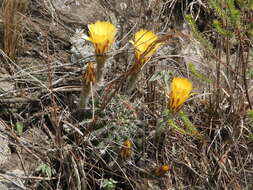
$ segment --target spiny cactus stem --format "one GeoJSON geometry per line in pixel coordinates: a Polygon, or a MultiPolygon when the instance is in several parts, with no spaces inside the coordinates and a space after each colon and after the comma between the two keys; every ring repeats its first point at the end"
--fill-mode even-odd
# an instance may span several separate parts
{"type": "Polygon", "coordinates": [[[97,55],[96,57],[97,67],[96,71],[96,75],[97,79],[96,77],[97,82],[100,82],[101,81],[103,77],[103,73],[105,64],[107,57],[106,55],[97,55]]]}
{"type": "Polygon", "coordinates": [[[91,85],[87,83],[83,80],[82,83],[82,90],[80,98],[80,109],[82,109],[86,108],[86,107],[88,103],[89,96],[91,91],[91,85]]]}

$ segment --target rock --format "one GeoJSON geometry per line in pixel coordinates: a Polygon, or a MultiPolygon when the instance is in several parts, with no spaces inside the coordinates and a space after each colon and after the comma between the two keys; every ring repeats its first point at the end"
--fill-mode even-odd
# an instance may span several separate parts
{"type": "Polygon", "coordinates": [[[106,16],[106,12],[97,0],[89,1],[91,0],[78,0],[74,1],[66,0],[54,0],[52,2],[56,10],[67,17],[68,18],[79,23],[87,24],[93,22],[97,20],[105,20],[106,16]]]}
{"type": "Polygon", "coordinates": [[[24,173],[22,170],[16,169],[17,170],[13,170],[4,174],[0,174],[0,189],[3,190],[21,190],[26,189],[22,181],[19,177],[25,174],[24,173]]]}
{"type": "Polygon", "coordinates": [[[11,152],[9,147],[8,138],[6,134],[5,136],[5,124],[1,119],[0,121],[0,143],[1,141],[0,146],[0,166],[7,161],[11,154],[11,152]]]}
{"type": "Polygon", "coordinates": [[[5,132],[5,125],[4,121],[0,120],[0,142],[1,140],[0,147],[0,189],[3,190],[14,190],[25,189],[19,187],[24,187],[21,180],[17,177],[23,175],[24,173],[23,171],[18,169],[16,170],[9,171],[5,171],[4,169],[6,166],[7,161],[11,158],[12,155],[9,146],[8,137],[5,132]]]}
{"type": "MultiPolygon", "coordinates": [[[[0,190],[7,190],[14,189],[12,190],[26,189],[23,183],[25,181],[21,177],[25,176],[30,175],[34,172],[41,162],[40,160],[34,158],[31,154],[32,150],[28,152],[21,146],[17,146],[16,149],[23,161],[23,167],[19,157],[17,153],[11,153],[8,146],[8,137],[3,135],[4,133],[4,123],[0,121],[0,139],[2,143],[0,143],[0,150],[2,151],[0,155],[0,190]],[[23,169],[24,166],[25,172],[23,169]]],[[[31,145],[35,148],[40,150],[42,146],[46,150],[45,146],[49,146],[50,142],[48,139],[46,134],[39,128],[31,128],[30,130],[24,133],[22,137],[19,137],[21,143],[28,149],[31,145]]]]}

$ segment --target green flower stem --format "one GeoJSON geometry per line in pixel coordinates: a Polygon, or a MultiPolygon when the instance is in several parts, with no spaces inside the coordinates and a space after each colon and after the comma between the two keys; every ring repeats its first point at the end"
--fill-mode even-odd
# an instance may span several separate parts
{"type": "Polygon", "coordinates": [[[100,82],[103,77],[103,72],[105,64],[107,57],[106,55],[97,55],[96,58],[97,65],[96,72],[96,81],[99,82],[100,82]]]}

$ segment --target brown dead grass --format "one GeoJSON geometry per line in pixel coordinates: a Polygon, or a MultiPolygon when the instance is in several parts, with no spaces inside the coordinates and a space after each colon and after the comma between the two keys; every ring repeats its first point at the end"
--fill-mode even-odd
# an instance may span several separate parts
{"type": "MultiPolygon", "coordinates": [[[[230,61],[230,55],[223,45],[230,43],[216,34],[215,51],[210,54],[207,50],[202,62],[206,66],[203,73],[211,82],[201,81],[188,71],[188,66],[179,54],[182,42],[189,42],[190,35],[181,35],[177,31],[173,36],[168,30],[180,17],[177,13],[191,12],[201,20],[206,5],[199,1],[188,5],[175,0],[171,1],[154,1],[150,4],[145,1],[126,1],[132,13],[123,10],[119,11],[119,6],[116,1],[104,1],[101,6],[109,12],[108,19],[113,11],[121,18],[119,32],[119,39],[126,38],[121,41],[120,46],[124,47],[133,34],[123,35],[131,31],[135,31],[144,26],[156,30],[160,29],[164,31],[167,44],[173,47],[172,51],[155,58],[149,63],[138,85],[131,96],[126,95],[124,91],[124,80],[120,77],[126,75],[130,64],[132,50],[122,48],[112,57],[111,70],[107,74],[104,85],[95,89],[95,117],[92,121],[92,109],[80,111],[77,104],[81,88],[81,78],[86,58],[71,61],[70,45],[65,34],[75,30],[77,26],[83,26],[82,22],[74,23],[64,15],[60,14],[42,1],[31,1],[29,8],[29,20],[22,34],[21,13],[17,14],[14,10],[24,11],[26,6],[18,1],[12,1],[4,0],[4,7],[5,35],[9,38],[4,42],[6,55],[15,59],[20,33],[24,36],[24,50],[15,64],[14,77],[0,79],[16,81],[16,89],[0,94],[0,118],[6,129],[5,133],[8,137],[14,153],[18,152],[18,158],[15,162],[21,162],[26,173],[24,183],[26,187],[33,189],[99,189],[102,181],[110,178],[116,181],[117,189],[236,189],[252,189],[253,168],[252,141],[247,136],[253,133],[252,124],[248,116],[249,106],[244,78],[252,66],[249,62],[248,57],[241,57],[244,48],[238,48],[234,59],[230,61]],[[162,113],[166,104],[163,80],[153,81],[148,81],[156,72],[162,70],[171,71],[173,75],[189,77],[194,83],[197,91],[202,97],[195,97],[186,105],[184,109],[193,124],[203,136],[202,138],[181,134],[168,126],[166,114],[162,113]],[[123,160],[119,157],[123,141],[129,138],[134,143],[129,160],[123,160]],[[26,161],[32,158],[34,165],[46,164],[51,168],[52,176],[37,170],[35,166],[29,172],[26,168],[26,161]],[[157,177],[151,172],[165,164],[170,165],[170,171],[164,175],[157,177]],[[15,133],[15,125],[17,121],[22,122],[25,127],[23,135],[19,136],[15,133]],[[32,129],[37,129],[42,139],[26,136],[32,129]],[[213,93],[209,97],[204,93],[213,93]],[[157,134],[157,128],[162,130],[157,134]],[[146,11],[143,7],[150,7],[146,11]],[[14,24],[7,25],[7,21],[14,24]]],[[[175,115],[175,121],[181,128],[185,127],[179,117],[175,115]]],[[[203,19],[207,27],[211,26],[209,20],[203,19]]],[[[172,28],[182,28],[181,24],[172,28]]],[[[211,28],[207,28],[207,35],[211,28]]],[[[9,167],[3,167],[7,171],[9,167]]],[[[203,27],[200,21],[199,26],[203,27]]]]}
{"type": "Polygon", "coordinates": [[[1,9],[2,13],[1,17],[3,21],[3,25],[4,37],[3,35],[4,43],[3,41],[4,47],[4,51],[9,58],[14,59],[15,59],[16,54],[18,47],[19,41],[21,37],[23,25],[24,23],[24,15],[23,15],[28,5],[29,1],[30,0],[14,0],[10,1],[8,0],[4,0],[1,9]]]}

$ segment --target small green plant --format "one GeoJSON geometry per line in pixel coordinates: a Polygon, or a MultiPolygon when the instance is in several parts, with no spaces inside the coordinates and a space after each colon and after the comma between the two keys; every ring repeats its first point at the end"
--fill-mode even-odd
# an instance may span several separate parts
{"type": "MultiPolygon", "coordinates": [[[[248,1],[238,0],[207,0],[210,10],[216,18],[211,22],[216,38],[216,43],[210,40],[199,31],[198,26],[194,18],[190,15],[185,16],[186,20],[191,28],[194,36],[201,44],[205,49],[208,56],[208,61],[211,65],[213,63],[216,65],[215,70],[216,75],[211,81],[215,88],[213,88],[213,96],[210,96],[210,108],[216,110],[220,108],[219,104],[222,96],[221,88],[225,88],[237,85],[234,84],[240,82],[244,89],[239,96],[241,97],[245,96],[250,107],[252,107],[249,95],[249,86],[247,78],[247,75],[252,75],[249,71],[249,62],[250,64],[249,56],[245,56],[245,52],[250,53],[252,49],[251,43],[253,31],[252,16],[252,0],[248,1]],[[235,73],[233,68],[242,68],[235,73]],[[234,54],[237,58],[235,59],[230,55],[234,54]],[[223,80],[223,76],[225,76],[225,80],[223,80]],[[225,66],[226,69],[222,70],[225,66]],[[233,52],[234,49],[236,53],[233,52]]],[[[242,98],[237,101],[237,105],[233,105],[236,107],[243,102],[242,98]]],[[[192,67],[189,68],[195,76],[198,76],[192,67]]]]}
{"type": "Polygon", "coordinates": [[[44,176],[51,178],[52,176],[52,170],[50,166],[46,164],[43,163],[35,170],[39,172],[44,176]]]}
{"type": "Polygon", "coordinates": [[[252,133],[247,136],[249,141],[253,141],[253,134],[252,133]]]}
{"type": "Polygon", "coordinates": [[[101,187],[105,189],[106,190],[115,190],[116,188],[117,181],[114,180],[110,178],[111,179],[103,179],[101,183],[101,187]]]}
{"type": "Polygon", "coordinates": [[[24,128],[24,127],[23,123],[19,122],[17,122],[15,126],[16,126],[16,132],[17,136],[22,136],[24,128]]]}
{"type": "Polygon", "coordinates": [[[162,118],[159,126],[156,131],[156,135],[158,136],[163,132],[165,128],[169,126],[170,127],[179,133],[183,135],[188,135],[193,137],[202,138],[203,138],[203,136],[194,125],[190,120],[187,114],[181,111],[179,113],[179,117],[178,117],[169,110],[167,109],[162,112],[162,118]]]}
{"type": "Polygon", "coordinates": [[[186,133],[188,132],[176,124],[177,123],[173,120],[171,119],[167,121],[169,126],[176,130],[178,132],[184,135],[188,134],[186,133]]]}
{"type": "Polygon", "coordinates": [[[249,113],[249,116],[252,122],[253,122],[253,111],[252,109],[249,113]]]}
{"type": "Polygon", "coordinates": [[[225,29],[224,29],[220,21],[216,19],[214,20],[213,21],[213,25],[216,30],[219,34],[223,36],[232,37],[232,33],[229,31],[225,29]]]}
{"type": "MultiPolygon", "coordinates": [[[[248,116],[249,114],[249,118],[252,125],[253,122],[253,110],[250,110],[248,116]]],[[[251,141],[253,141],[253,133],[251,133],[246,137],[251,141]]]]}
{"type": "Polygon", "coordinates": [[[186,131],[189,135],[201,138],[203,137],[202,135],[190,120],[187,114],[182,111],[179,112],[180,117],[184,124],[186,131]]]}
{"type": "Polygon", "coordinates": [[[211,81],[209,78],[196,69],[195,65],[190,63],[188,64],[189,70],[199,81],[202,81],[210,83],[211,81]]]}
{"type": "Polygon", "coordinates": [[[199,32],[198,28],[195,21],[191,15],[185,15],[185,18],[188,23],[190,26],[192,30],[194,36],[206,49],[211,50],[213,49],[212,45],[209,40],[207,40],[201,32],[199,32]]]}

